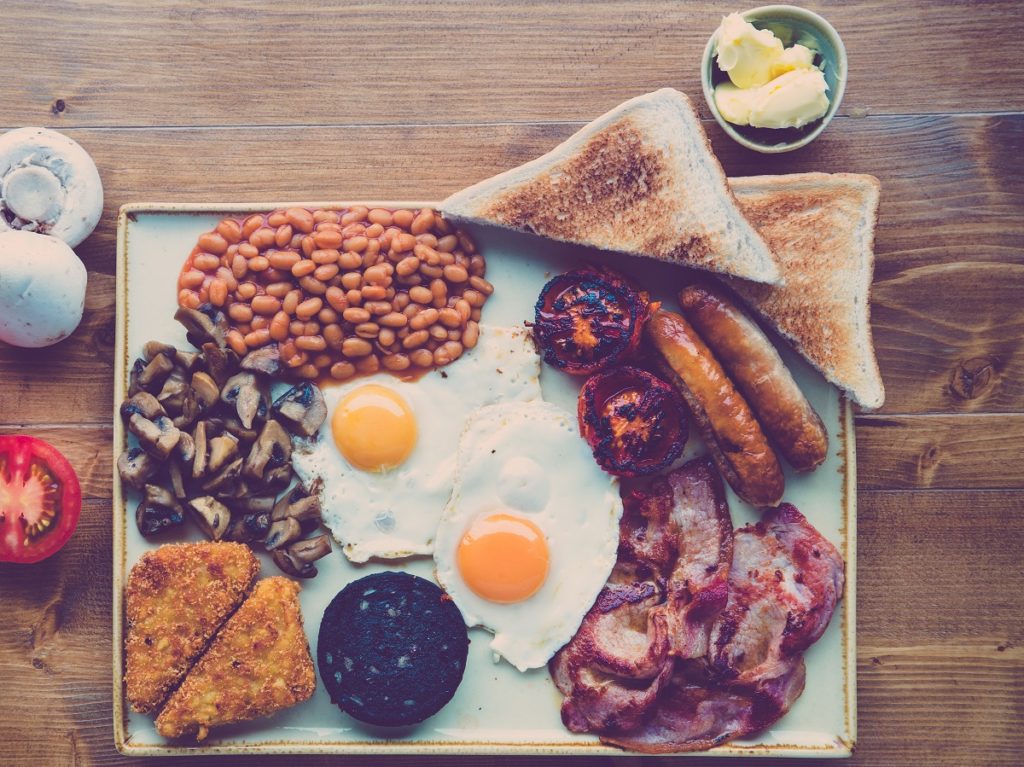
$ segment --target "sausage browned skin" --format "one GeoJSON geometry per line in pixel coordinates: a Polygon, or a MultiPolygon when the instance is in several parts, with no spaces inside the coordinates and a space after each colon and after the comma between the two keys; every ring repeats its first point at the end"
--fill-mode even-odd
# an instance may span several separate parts
{"type": "Polygon", "coordinates": [[[663,373],[678,389],[690,408],[711,456],[723,476],[740,498],[756,506],[775,506],[781,501],[784,489],[784,478],[778,459],[748,405],[707,346],[681,315],[660,309],[653,314],[646,328],[648,336],[660,355],[659,364],[663,373]]]}
{"type": "Polygon", "coordinates": [[[696,283],[683,288],[678,297],[685,317],[712,350],[756,415],[763,429],[794,469],[801,472],[813,470],[826,459],[828,446],[828,436],[820,418],[801,391],[770,340],[765,334],[722,289],[707,283],[696,283]]]}

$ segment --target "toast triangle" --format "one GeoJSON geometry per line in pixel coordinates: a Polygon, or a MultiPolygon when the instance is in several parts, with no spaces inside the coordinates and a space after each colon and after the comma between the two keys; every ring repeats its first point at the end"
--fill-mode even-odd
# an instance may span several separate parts
{"type": "Polygon", "coordinates": [[[554,239],[676,263],[760,282],[779,283],[781,274],[769,247],[741,213],[689,99],[676,90],[666,88],[630,100],[599,117],[547,154],[448,197],[439,207],[451,218],[493,224],[554,239]]]}
{"type": "Polygon", "coordinates": [[[878,180],[873,175],[806,173],[777,176],[761,176],[729,179],[744,215],[757,227],[778,258],[785,285],[771,286],[733,279],[726,280],[745,302],[795,347],[828,380],[847,392],[855,402],[868,411],[879,408],[884,402],[884,388],[874,351],[870,319],[870,292],[874,268],[874,235],[880,188],[878,180]]]}

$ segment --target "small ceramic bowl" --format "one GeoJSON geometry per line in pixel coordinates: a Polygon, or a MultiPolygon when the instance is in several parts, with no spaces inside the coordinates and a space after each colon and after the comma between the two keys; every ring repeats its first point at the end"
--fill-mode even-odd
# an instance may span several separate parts
{"type": "Polygon", "coordinates": [[[824,63],[824,76],[828,87],[829,107],[824,116],[800,128],[788,128],[776,129],[734,125],[723,118],[716,106],[714,96],[714,87],[728,79],[728,75],[719,69],[715,60],[716,39],[713,33],[704,51],[702,66],[702,86],[705,99],[716,120],[725,132],[741,145],[760,153],[781,153],[791,151],[807,145],[821,134],[836,113],[844,95],[847,73],[847,55],[841,38],[829,22],[819,15],[808,10],[790,5],[770,5],[754,8],[741,14],[744,19],[759,29],[770,29],[788,47],[795,43],[800,43],[816,51],[815,64],[824,63]]]}

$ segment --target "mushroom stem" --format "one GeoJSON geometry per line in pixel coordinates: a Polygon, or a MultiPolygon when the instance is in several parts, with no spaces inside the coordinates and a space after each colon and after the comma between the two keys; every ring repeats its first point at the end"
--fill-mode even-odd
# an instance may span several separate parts
{"type": "Polygon", "coordinates": [[[53,222],[60,213],[63,205],[64,194],[61,182],[49,169],[34,165],[30,165],[13,171],[3,178],[2,195],[9,210],[19,218],[28,221],[53,222]]]}

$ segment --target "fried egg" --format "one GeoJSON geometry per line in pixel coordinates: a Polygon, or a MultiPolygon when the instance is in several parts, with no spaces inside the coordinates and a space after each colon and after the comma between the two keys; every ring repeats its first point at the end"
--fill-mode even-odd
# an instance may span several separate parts
{"type": "Polygon", "coordinates": [[[459,443],[454,486],[438,527],[434,554],[437,579],[459,607],[469,626],[483,626],[495,635],[489,647],[521,670],[543,666],[574,634],[607,579],[616,560],[622,504],[616,479],[600,470],[586,442],[579,436],[575,416],[552,404],[538,400],[497,404],[481,409],[469,418],[459,443]]]}
{"type": "Polygon", "coordinates": [[[482,326],[478,345],[449,366],[430,371],[417,380],[404,381],[383,373],[322,389],[329,415],[313,441],[296,441],[292,459],[295,472],[307,488],[319,480],[323,521],[352,562],[366,562],[370,557],[393,558],[432,553],[435,530],[453,484],[456,448],[468,415],[479,407],[505,401],[528,401],[540,398],[540,363],[533,341],[527,329],[482,326]]]}

